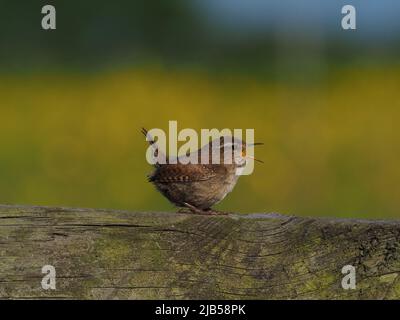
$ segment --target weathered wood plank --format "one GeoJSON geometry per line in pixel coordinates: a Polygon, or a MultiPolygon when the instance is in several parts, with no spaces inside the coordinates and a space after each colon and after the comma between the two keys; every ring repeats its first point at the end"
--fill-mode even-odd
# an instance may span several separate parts
{"type": "Polygon", "coordinates": [[[400,299],[400,221],[369,221],[303,218],[269,214],[210,216],[170,213],[109,211],[105,210],[10,206],[0,206],[0,298],[159,299],[371,299],[400,299]],[[355,290],[344,290],[341,286],[342,266],[352,264],[357,272],[357,286],[355,290]],[[52,265],[56,268],[57,278],[56,290],[42,290],[41,283],[43,265],[52,265]]]}

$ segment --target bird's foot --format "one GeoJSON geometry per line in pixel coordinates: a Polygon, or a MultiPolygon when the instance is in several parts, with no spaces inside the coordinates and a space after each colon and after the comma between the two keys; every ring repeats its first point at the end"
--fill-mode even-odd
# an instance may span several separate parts
{"type": "Polygon", "coordinates": [[[202,209],[196,208],[196,207],[185,202],[184,204],[186,208],[182,208],[177,212],[182,213],[187,213],[189,212],[194,214],[207,215],[224,215],[228,214],[228,213],[211,209],[202,209]]]}
{"type": "Polygon", "coordinates": [[[199,214],[203,215],[207,215],[210,214],[206,211],[198,208],[194,206],[189,204],[189,203],[184,202],[183,204],[184,204],[186,208],[188,208],[191,213],[199,214]]]}

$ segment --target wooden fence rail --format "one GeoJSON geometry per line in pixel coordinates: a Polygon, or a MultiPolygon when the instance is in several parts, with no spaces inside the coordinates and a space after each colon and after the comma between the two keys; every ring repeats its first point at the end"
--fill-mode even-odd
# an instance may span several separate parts
{"type": "Polygon", "coordinates": [[[133,212],[81,209],[0,205],[0,298],[7,299],[30,298],[34,299],[57,298],[84,299],[396,299],[400,298],[400,221],[375,221],[303,218],[273,214],[259,214],[215,216],[206,216],[161,212],[133,212]],[[47,274],[41,272],[44,265],[54,266],[56,272],[55,281],[56,289],[43,290],[42,281],[47,274]],[[342,274],[342,268],[347,265],[354,266],[356,288],[345,290],[342,286],[343,278],[351,274],[342,274]]]}

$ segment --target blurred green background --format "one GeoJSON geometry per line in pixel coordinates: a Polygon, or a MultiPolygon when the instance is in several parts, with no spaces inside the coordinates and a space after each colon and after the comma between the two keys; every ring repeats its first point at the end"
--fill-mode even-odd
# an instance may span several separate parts
{"type": "Polygon", "coordinates": [[[136,210],[173,210],[172,206],[145,179],[151,168],[145,160],[146,143],[140,132],[140,127],[168,129],[168,120],[178,120],[178,128],[254,128],[256,140],[266,144],[256,150],[256,156],[266,163],[256,165],[253,175],[241,177],[237,187],[217,208],[242,212],[276,212],[300,215],[387,218],[400,216],[399,170],[400,138],[398,123],[400,115],[400,4],[390,0],[352,1],[357,10],[357,30],[345,31],[340,28],[341,9],[345,2],[277,0],[129,1],[51,1],[57,11],[57,31],[41,30],[41,7],[49,3],[41,1],[7,1],[0,1],[0,203],[90,207],[136,210]]]}

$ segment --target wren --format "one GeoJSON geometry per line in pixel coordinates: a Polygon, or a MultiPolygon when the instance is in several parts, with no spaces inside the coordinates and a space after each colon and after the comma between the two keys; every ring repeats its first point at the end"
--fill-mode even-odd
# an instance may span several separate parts
{"type": "MultiPolygon", "coordinates": [[[[213,210],[212,206],[223,200],[234,188],[240,176],[237,172],[246,166],[246,160],[250,158],[260,162],[262,161],[245,155],[247,146],[261,145],[263,143],[255,143],[248,145],[240,139],[232,136],[221,136],[217,144],[215,140],[211,141],[203,147],[192,153],[191,156],[198,159],[197,163],[182,163],[179,156],[173,163],[168,163],[168,157],[166,163],[158,163],[154,164],[155,170],[148,176],[148,180],[155,185],[156,189],[170,201],[174,205],[184,210],[188,210],[192,213],[201,214],[225,214],[222,212],[213,210]],[[212,162],[213,156],[220,160],[216,164],[212,162]],[[204,157],[208,157],[208,161],[204,161],[204,157]]],[[[155,155],[159,152],[157,144],[143,127],[142,132],[146,137],[146,139],[154,149],[155,155]]]]}

